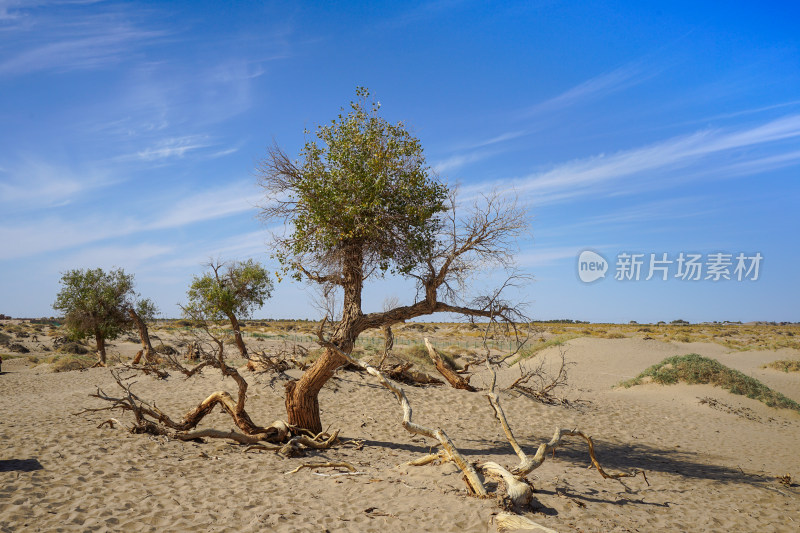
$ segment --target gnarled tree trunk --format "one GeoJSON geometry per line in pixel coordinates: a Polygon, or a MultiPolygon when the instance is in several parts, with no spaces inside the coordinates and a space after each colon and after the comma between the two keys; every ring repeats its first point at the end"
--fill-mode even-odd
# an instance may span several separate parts
{"type": "Polygon", "coordinates": [[[140,354],[143,354],[146,362],[149,363],[153,363],[157,362],[157,358],[155,352],[152,347],[147,326],[134,310],[129,308],[128,311],[131,318],[137,326],[139,332],[140,340],[142,344],[142,351],[136,357],[133,362],[135,364],[139,364],[140,354]]]}
{"type": "MultiPolygon", "coordinates": [[[[323,432],[319,408],[318,393],[324,385],[333,375],[335,370],[347,362],[346,358],[328,347],[320,358],[307,370],[299,380],[286,383],[286,394],[285,403],[287,411],[288,423],[308,430],[314,433],[323,432]]],[[[343,260],[343,273],[341,285],[344,290],[343,312],[330,340],[342,353],[350,355],[356,339],[363,329],[362,321],[363,315],[361,308],[361,294],[363,286],[363,251],[356,245],[346,251],[343,260]]]]}
{"type": "Polygon", "coordinates": [[[101,364],[105,366],[106,364],[106,357],[105,338],[103,334],[99,331],[95,331],[95,336],[97,352],[98,357],[101,364]]]}
{"type": "Polygon", "coordinates": [[[327,348],[322,356],[307,370],[299,380],[289,381],[286,385],[286,393],[285,402],[289,424],[303,428],[317,434],[322,432],[322,425],[319,408],[318,393],[324,385],[333,375],[335,370],[347,362],[339,354],[327,348]]]}

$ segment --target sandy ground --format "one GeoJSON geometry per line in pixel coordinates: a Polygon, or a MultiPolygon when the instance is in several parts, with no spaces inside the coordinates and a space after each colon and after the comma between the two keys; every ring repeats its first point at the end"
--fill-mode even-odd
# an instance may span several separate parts
{"type": "MultiPolygon", "coordinates": [[[[363,439],[363,448],[339,447],[291,460],[220,441],[202,443],[174,441],[97,426],[113,413],[74,414],[87,407],[100,407],[103,403],[88,397],[98,386],[113,394],[117,389],[106,368],[59,373],[21,358],[4,361],[0,390],[0,531],[323,531],[405,532],[422,531],[483,532],[496,530],[491,518],[500,511],[494,499],[480,500],[468,496],[459,471],[451,464],[410,467],[404,463],[427,453],[435,443],[408,434],[400,425],[402,412],[392,395],[368,376],[342,371],[320,393],[323,421],[347,439],[363,439]],[[347,461],[358,467],[359,475],[337,475],[341,469],[308,469],[286,474],[304,462],[347,461]]],[[[599,460],[608,471],[645,469],[650,486],[639,477],[622,481],[604,480],[590,467],[585,443],[573,440],[529,476],[535,487],[535,500],[527,517],[558,531],[797,531],[800,527],[800,487],[778,483],[776,476],[800,477],[800,414],[776,409],[710,386],[648,385],[619,390],[612,386],[668,356],[693,352],[713,357],[756,378],[800,402],[800,374],[761,369],[764,362],[800,356],[797,350],[730,352],[720,345],[708,343],[678,344],[638,338],[616,339],[579,338],[569,341],[570,383],[561,394],[572,401],[573,407],[545,405],[508,392],[501,395],[508,418],[523,446],[531,453],[559,427],[579,427],[594,436],[599,460]],[[716,407],[700,402],[701,397],[717,399],[716,407]]],[[[483,395],[441,387],[419,388],[405,387],[418,423],[442,427],[469,460],[493,460],[509,467],[518,463],[483,395]]],[[[211,370],[187,381],[175,373],[165,380],[141,376],[133,390],[176,418],[217,389],[236,393],[235,384],[211,370]]],[[[260,425],[283,417],[283,381],[250,374],[249,412],[260,425]]],[[[216,411],[204,421],[203,427],[231,428],[230,419],[216,411]]],[[[518,370],[510,368],[500,379],[507,384],[518,370]]],[[[476,375],[472,382],[480,386],[486,376],[476,375]]],[[[555,348],[542,353],[550,359],[556,354],[555,348]]]]}

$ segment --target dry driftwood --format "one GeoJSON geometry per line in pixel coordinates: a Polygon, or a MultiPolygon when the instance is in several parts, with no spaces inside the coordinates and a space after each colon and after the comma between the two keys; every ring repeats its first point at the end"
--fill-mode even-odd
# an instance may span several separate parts
{"type": "Polygon", "coordinates": [[[495,516],[494,521],[498,531],[502,532],[518,530],[522,530],[539,531],[545,533],[557,533],[557,531],[538,524],[523,516],[509,513],[500,513],[495,516]]]}
{"type": "Polygon", "coordinates": [[[546,454],[556,449],[561,443],[564,436],[578,436],[587,441],[591,463],[598,471],[603,478],[617,479],[625,477],[632,477],[641,474],[649,486],[644,470],[636,470],[629,472],[610,474],[603,469],[596,457],[592,438],[577,428],[571,429],[556,428],[554,435],[549,442],[541,444],[533,457],[529,457],[523,450],[514,436],[501,405],[499,397],[495,391],[496,373],[487,363],[492,375],[491,386],[487,396],[510,444],[519,458],[521,463],[511,471],[515,476],[524,477],[537,468],[545,461],[546,454]]]}
{"type": "Polygon", "coordinates": [[[465,390],[472,392],[477,390],[469,384],[469,377],[465,379],[464,377],[458,374],[448,367],[440,356],[433,347],[428,338],[424,339],[430,357],[439,372],[450,384],[453,388],[465,390]]]}

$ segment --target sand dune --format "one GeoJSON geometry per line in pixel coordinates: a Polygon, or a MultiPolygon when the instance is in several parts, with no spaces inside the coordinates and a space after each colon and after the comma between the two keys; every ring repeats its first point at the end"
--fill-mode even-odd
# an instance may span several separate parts
{"type": "MultiPolygon", "coordinates": [[[[363,439],[363,448],[339,447],[287,460],[269,452],[245,453],[243,447],[220,441],[204,443],[180,442],[96,426],[116,413],[75,414],[84,408],[103,406],[88,396],[99,386],[112,393],[116,386],[105,368],[59,373],[21,358],[4,361],[0,390],[0,531],[405,531],[496,531],[491,518],[500,511],[495,501],[468,497],[459,471],[451,464],[411,467],[404,463],[428,452],[436,443],[409,434],[400,426],[401,412],[393,397],[366,375],[342,371],[321,392],[323,422],[341,430],[344,439],[363,439]],[[336,475],[342,471],[328,468],[286,474],[301,463],[344,460],[358,467],[358,475],[336,475]]],[[[570,386],[560,394],[572,400],[573,407],[544,405],[508,392],[501,395],[507,416],[523,446],[531,452],[558,427],[579,427],[595,437],[598,457],[607,470],[645,469],[649,479],[604,480],[591,468],[583,441],[570,442],[530,476],[536,490],[530,518],[559,531],[797,531],[800,520],[800,487],[778,483],[776,476],[800,477],[800,415],[704,385],[647,385],[618,390],[612,386],[668,356],[697,351],[756,377],[794,400],[800,401],[800,375],[759,368],[765,362],[798,355],[797,350],[729,352],[721,345],[708,343],[677,344],[636,338],[620,339],[577,338],[569,341],[570,386]]],[[[474,461],[491,460],[511,467],[519,461],[502,434],[484,395],[441,387],[421,388],[405,387],[419,423],[444,428],[465,456],[474,461]]],[[[134,388],[140,396],[154,400],[161,409],[177,417],[215,390],[236,391],[234,384],[211,370],[188,381],[175,374],[164,380],[141,376],[134,388]]],[[[248,410],[261,425],[283,417],[283,382],[252,374],[248,410]]],[[[217,412],[205,419],[203,427],[230,428],[230,419],[217,412]]],[[[512,367],[499,378],[508,383],[517,372],[512,367]]],[[[479,386],[485,377],[477,375],[472,382],[479,386]]]]}

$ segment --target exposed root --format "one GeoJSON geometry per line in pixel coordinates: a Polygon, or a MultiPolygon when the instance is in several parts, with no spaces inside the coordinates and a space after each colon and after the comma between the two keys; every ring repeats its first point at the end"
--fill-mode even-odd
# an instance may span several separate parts
{"type": "Polygon", "coordinates": [[[432,463],[437,460],[447,460],[446,454],[442,451],[438,452],[440,453],[431,454],[415,459],[406,463],[411,466],[423,466],[432,463]]]}
{"type": "Polygon", "coordinates": [[[505,483],[507,494],[511,501],[513,508],[521,509],[528,505],[532,499],[532,490],[529,484],[519,479],[499,464],[492,462],[479,463],[477,467],[482,470],[484,474],[500,479],[505,483]]]}

